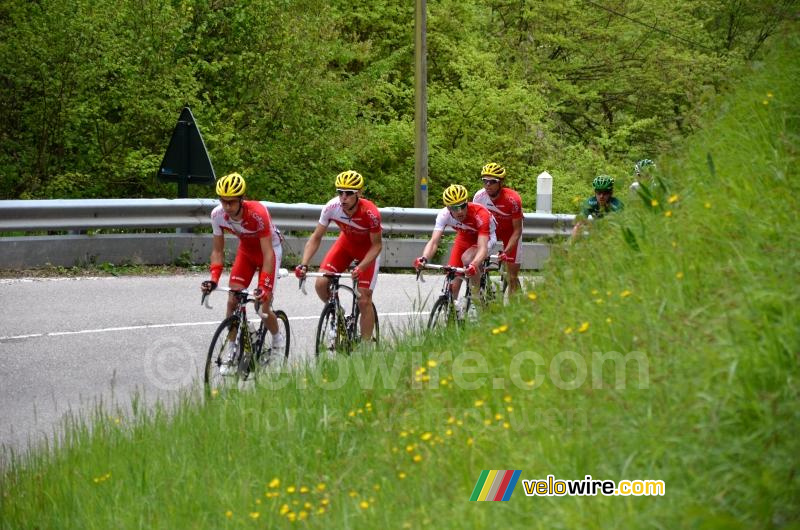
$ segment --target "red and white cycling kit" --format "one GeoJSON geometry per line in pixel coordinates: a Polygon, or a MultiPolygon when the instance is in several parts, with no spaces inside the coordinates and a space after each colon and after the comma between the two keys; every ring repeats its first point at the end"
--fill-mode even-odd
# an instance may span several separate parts
{"type": "Polygon", "coordinates": [[[467,206],[467,214],[463,221],[457,221],[446,207],[441,210],[437,216],[435,224],[434,231],[442,231],[449,226],[455,229],[457,233],[450,255],[448,264],[452,266],[461,267],[468,264],[462,262],[462,255],[469,248],[476,246],[480,235],[484,235],[489,237],[487,252],[496,242],[496,222],[489,210],[482,205],[470,202],[467,206]]]}
{"type": "MultiPolygon", "coordinates": [[[[497,237],[506,246],[513,233],[513,221],[517,219],[522,219],[523,215],[520,196],[517,192],[509,188],[504,187],[500,189],[497,197],[491,198],[485,189],[481,189],[474,195],[473,201],[486,207],[493,215],[497,223],[497,237]]],[[[508,258],[513,260],[514,263],[519,264],[522,262],[522,238],[520,237],[514,247],[507,251],[508,258]]]]}
{"type": "MultiPolygon", "coordinates": [[[[366,199],[360,198],[356,204],[355,212],[351,216],[347,215],[338,197],[334,197],[324,206],[319,219],[319,224],[328,227],[331,221],[335,222],[341,230],[340,235],[321,262],[320,269],[338,273],[345,272],[353,260],[363,260],[372,245],[370,235],[374,233],[382,234],[382,230],[380,213],[374,203],[366,199]]],[[[373,262],[361,271],[358,283],[359,287],[373,290],[376,284],[380,262],[380,254],[373,262]]]]}
{"type": "Polygon", "coordinates": [[[275,273],[280,266],[282,255],[282,238],[279,231],[272,222],[269,213],[264,205],[257,201],[242,201],[242,219],[234,222],[224,211],[221,205],[216,206],[211,212],[212,230],[214,236],[221,236],[226,232],[239,237],[239,246],[230,274],[229,283],[243,284],[246,288],[250,283],[255,271],[261,269],[263,262],[263,256],[260,244],[260,238],[270,236],[275,257],[272,275],[269,275],[269,285],[275,286],[275,273]]]}

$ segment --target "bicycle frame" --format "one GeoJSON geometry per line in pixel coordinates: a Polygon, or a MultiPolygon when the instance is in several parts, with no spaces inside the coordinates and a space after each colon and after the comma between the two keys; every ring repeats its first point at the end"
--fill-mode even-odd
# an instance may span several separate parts
{"type": "Polygon", "coordinates": [[[336,337],[335,342],[336,350],[340,347],[347,353],[351,351],[354,344],[361,338],[358,334],[357,308],[360,295],[355,285],[351,287],[340,283],[341,278],[353,278],[350,273],[310,272],[301,279],[299,287],[303,293],[307,294],[305,282],[308,277],[323,277],[328,279],[328,298],[320,316],[317,333],[315,351],[318,356],[320,352],[321,333],[334,331],[336,337]],[[349,312],[345,313],[339,294],[339,290],[345,290],[353,296],[349,312]],[[330,330],[323,330],[323,325],[329,312],[333,314],[334,321],[330,323],[335,327],[330,330]]]}

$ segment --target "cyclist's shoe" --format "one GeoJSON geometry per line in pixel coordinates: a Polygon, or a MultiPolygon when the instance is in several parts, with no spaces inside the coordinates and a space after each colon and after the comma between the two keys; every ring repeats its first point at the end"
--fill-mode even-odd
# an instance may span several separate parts
{"type": "Polygon", "coordinates": [[[236,373],[236,367],[234,363],[238,355],[238,347],[235,342],[231,342],[228,346],[228,350],[225,355],[220,366],[220,375],[224,376],[228,376],[232,375],[236,373]]]}
{"type": "Polygon", "coordinates": [[[286,337],[283,331],[279,331],[278,333],[272,336],[272,352],[279,354],[283,353],[286,345],[286,337]]]}

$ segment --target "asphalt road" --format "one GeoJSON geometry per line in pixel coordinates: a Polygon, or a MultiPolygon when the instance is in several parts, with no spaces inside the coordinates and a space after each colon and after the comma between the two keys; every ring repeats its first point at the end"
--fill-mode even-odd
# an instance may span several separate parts
{"type": "MultiPolygon", "coordinates": [[[[136,395],[149,405],[158,400],[169,402],[181,390],[202,382],[202,370],[211,336],[223,317],[226,293],[213,293],[210,310],[200,305],[199,284],[207,275],[186,275],[182,276],[24,279],[0,279],[0,448],[21,451],[60,431],[63,420],[70,415],[88,416],[99,403],[106,410],[129,410],[132,396],[136,395]]],[[[380,274],[374,300],[380,316],[382,337],[389,337],[391,330],[402,333],[421,324],[441,287],[440,279],[431,274],[425,283],[418,283],[412,274],[380,274]]],[[[274,307],[284,309],[289,316],[292,334],[290,358],[295,363],[312,361],[314,336],[322,304],[309,284],[308,296],[298,291],[296,278],[279,280],[274,307]]]]}

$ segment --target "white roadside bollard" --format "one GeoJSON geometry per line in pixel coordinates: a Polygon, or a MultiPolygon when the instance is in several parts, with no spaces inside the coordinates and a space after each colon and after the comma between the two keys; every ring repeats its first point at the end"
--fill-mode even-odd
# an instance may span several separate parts
{"type": "Polygon", "coordinates": [[[536,213],[552,213],[552,177],[546,170],[538,175],[537,182],[536,213]]]}

